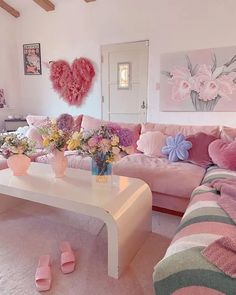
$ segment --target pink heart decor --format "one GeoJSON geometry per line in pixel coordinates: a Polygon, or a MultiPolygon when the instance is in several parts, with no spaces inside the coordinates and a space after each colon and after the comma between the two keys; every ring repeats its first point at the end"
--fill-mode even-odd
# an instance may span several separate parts
{"type": "Polygon", "coordinates": [[[80,58],[74,60],[71,67],[66,61],[60,60],[56,61],[51,64],[50,71],[50,79],[52,82],[54,90],[70,105],[80,105],[83,101],[83,99],[87,94],[91,86],[93,77],[95,76],[95,72],[92,63],[88,59],[84,58],[80,58]]]}

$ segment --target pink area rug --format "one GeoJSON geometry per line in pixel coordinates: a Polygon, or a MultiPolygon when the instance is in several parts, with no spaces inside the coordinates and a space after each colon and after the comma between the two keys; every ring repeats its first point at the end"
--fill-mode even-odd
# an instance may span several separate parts
{"type": "Polygon", "coordinates": [[[29,295],[40,294],[35,290],[34,279],[35,272],[38,261],[38,257],[43,254],[50,254],[53,260],[52,269],[53,282],[51,290],[41,294],[70,295],[150,295],[154,294],[152,282],[152,274],[154,265],[163,257],[170,240],[152,232],[130,265],[119,280],[116,280],[107,276],[107,236],[106,229],[99,220],[70,212],[46,206],[28,202],[19,207],[0,214],[0,295],[29,295]],[[59,265],[60,259],[59,242],[66,239],[69,240],[75,252],[76,258],[78,262],[75,272],[67,275],[62,275],[59,265]]]}

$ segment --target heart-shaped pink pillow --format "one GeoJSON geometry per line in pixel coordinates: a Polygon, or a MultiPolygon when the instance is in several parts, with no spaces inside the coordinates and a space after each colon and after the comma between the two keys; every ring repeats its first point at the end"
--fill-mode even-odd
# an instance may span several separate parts
{"type": "Polygon", "coordinates": [[[95,73],[92,63],[88,59],[84,58],[80,58],[74,60],[71,67],[66,61],[61,60],[53,62],[50,68],[51,73],[50,78],[52,82],[54,90],[59,93],[64,100],[71,105],[79,105],[82,103],[83,99],[87,94],[91,86],[93,77],[94,77],[95,73]]]}
{"type": "Polygon", "coordinates": [[[234,142],[228,143],[226,142],[221,139],[218,139],[214,141],[209,145],[209,154],[214,164],[218,165],[221,168],[233,170],[236,170],[236,140],[232,141],[234,142]]]}

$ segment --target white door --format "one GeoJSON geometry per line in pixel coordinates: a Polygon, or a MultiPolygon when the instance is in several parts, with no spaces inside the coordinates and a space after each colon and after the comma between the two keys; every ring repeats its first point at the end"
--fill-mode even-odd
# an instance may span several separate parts
{"type": "Polygon", "coordinates": [[[148,69],[148,59],[149,45],[148,41],[137,42],[102,46],[102,116],[103,120],[133,123],[146,121],[147,105],[147,91],[148,69]]]}

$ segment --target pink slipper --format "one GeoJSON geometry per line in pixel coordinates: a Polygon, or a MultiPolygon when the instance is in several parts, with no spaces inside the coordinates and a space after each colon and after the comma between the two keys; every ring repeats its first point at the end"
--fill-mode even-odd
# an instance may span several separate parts
{"type": "Polygon", "coordinates": [[[43,255],[41,256],[40,256],[37,269],[36,268],[35,281],[36,287],[38,291],[46,291],[50,289],[51,285],[51,274],[50,259],[50,255],[43,255]]]}
{"type": "Polygon", "coordinates": [[[75,268],[75,258],[74,253],[71,247],[69,242],[67,241],[63,241],[60,246],[61,254],[61,269],[64,274],[67,274],[73,272],[75,268]]]}

